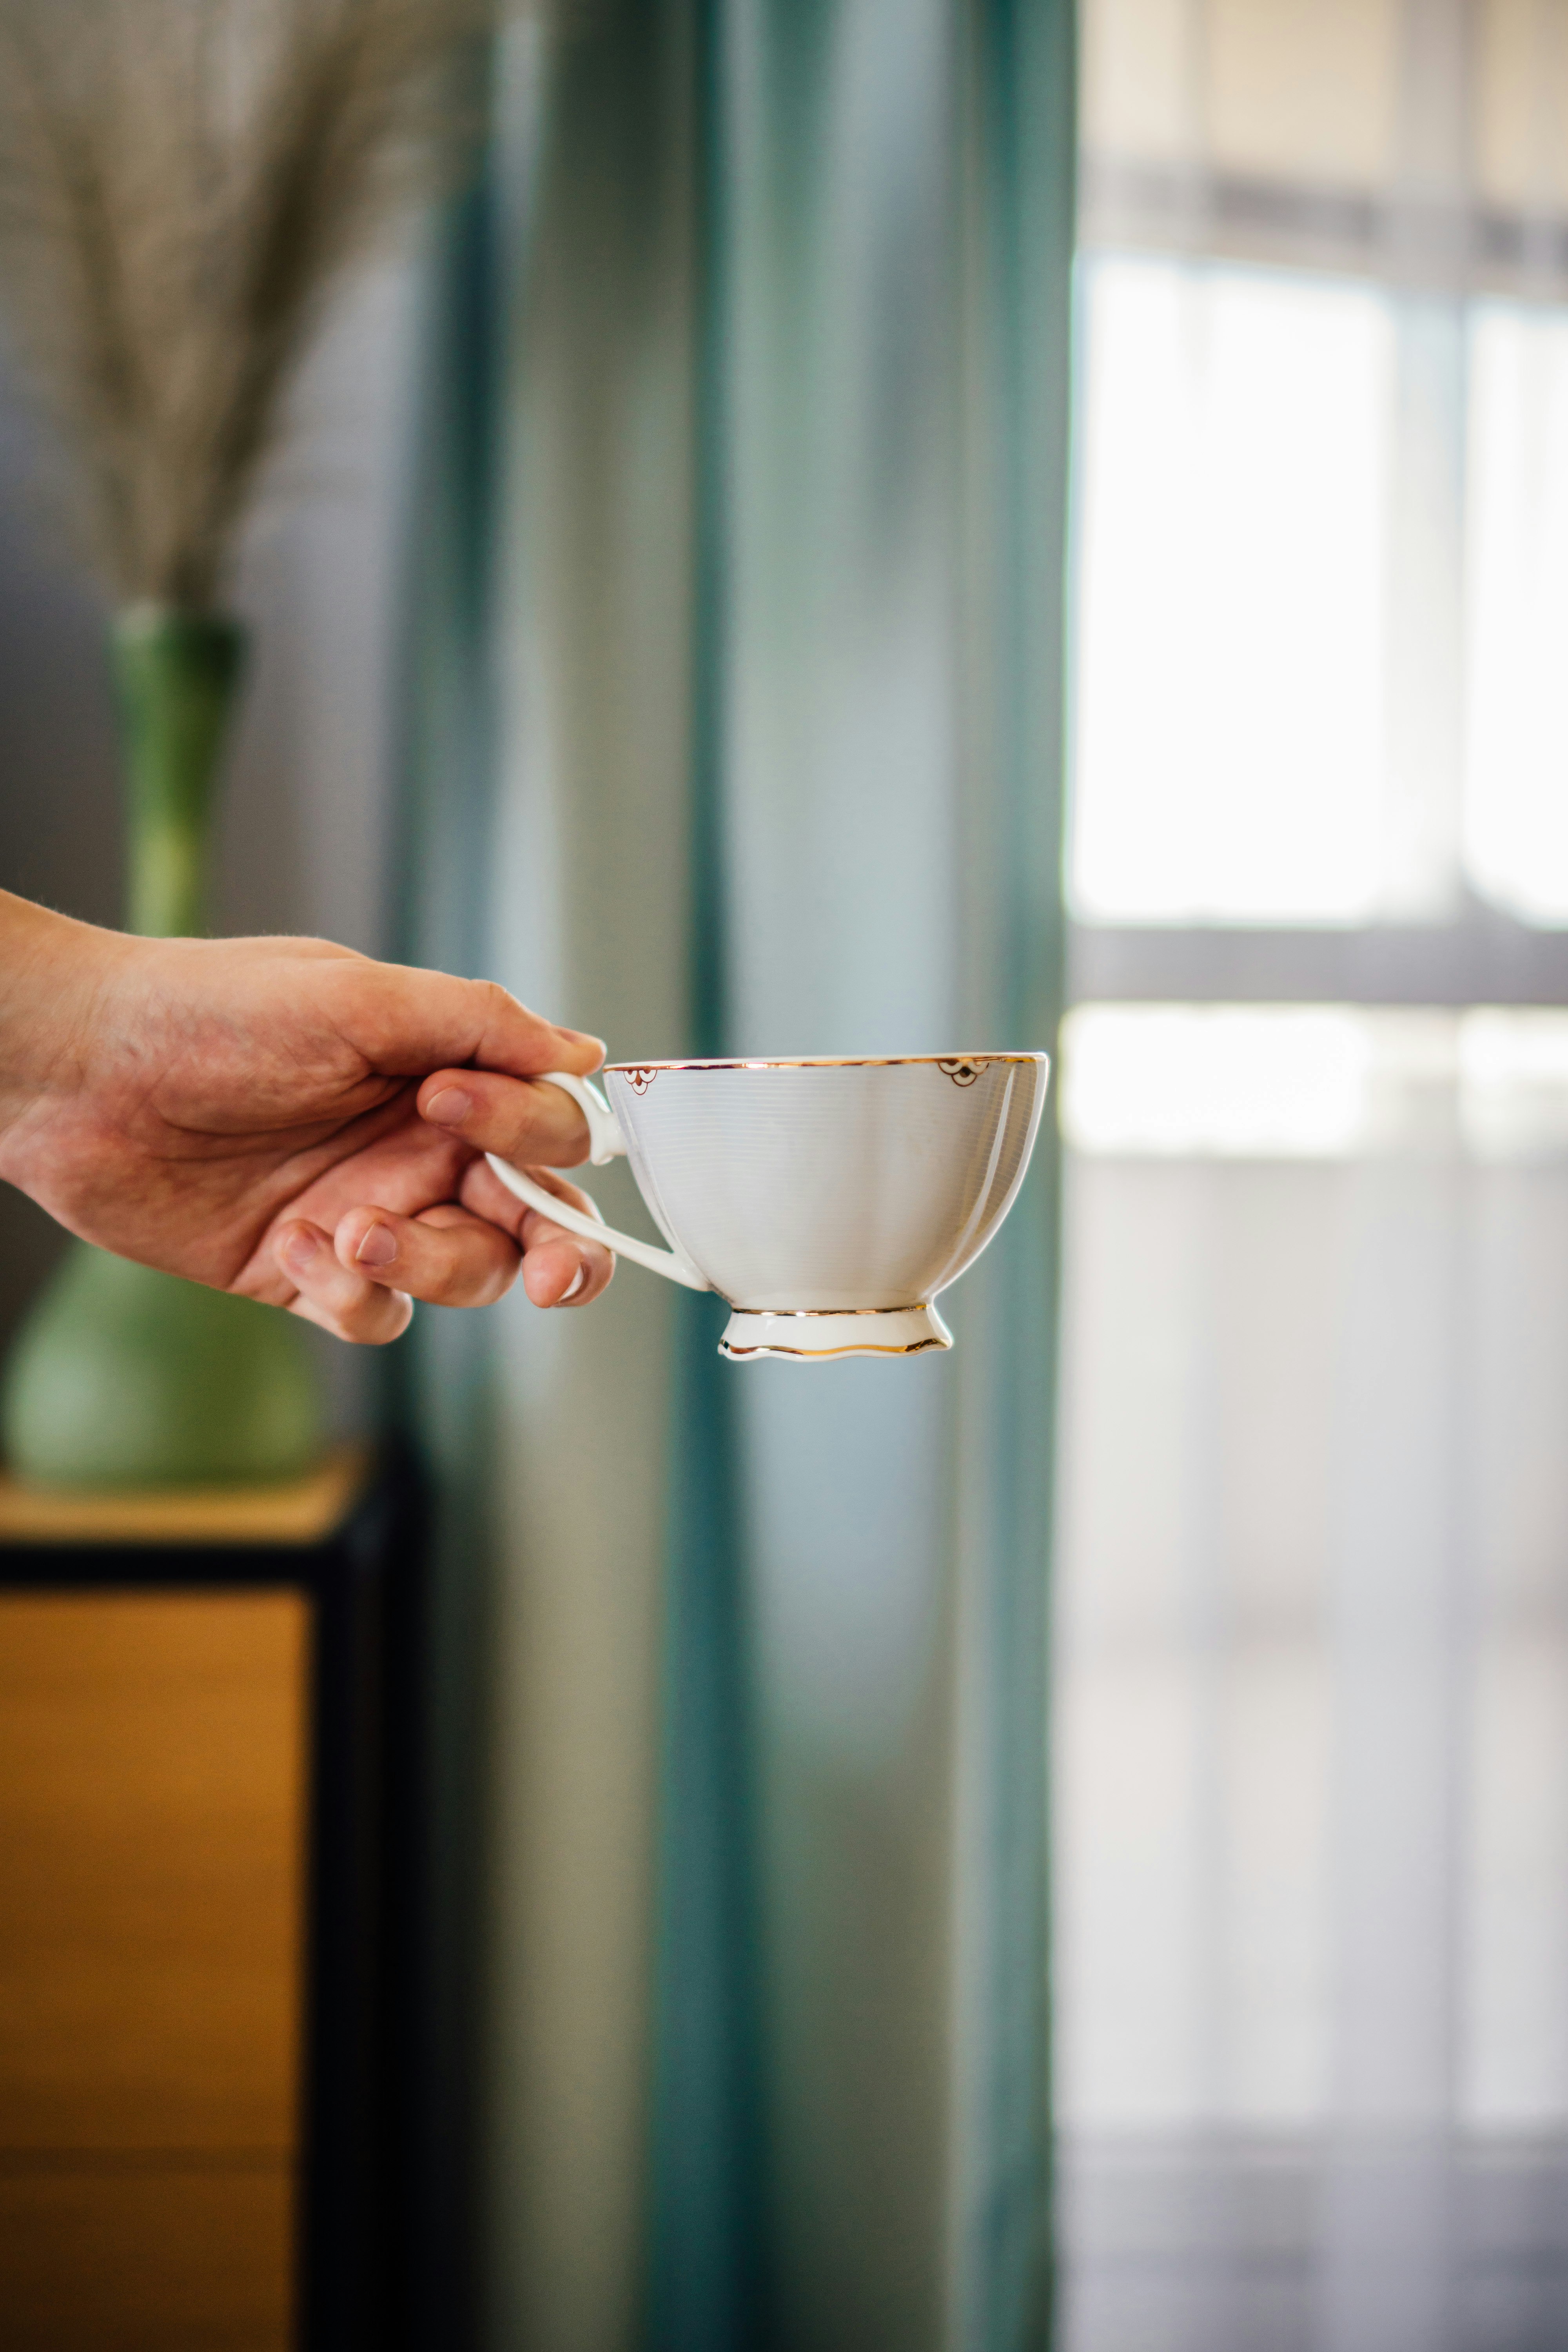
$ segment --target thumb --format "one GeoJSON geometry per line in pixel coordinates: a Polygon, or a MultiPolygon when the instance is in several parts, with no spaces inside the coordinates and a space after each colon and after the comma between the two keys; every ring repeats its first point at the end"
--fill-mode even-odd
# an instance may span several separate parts
{"type": "Polygon", "coordinates": [[[421,1076],[447,1066],[470,1066],[523,1078],[560,1068],[584,1076],[600,1067],[605,1055],[602,1040],[550,1021],[524,1007],[498,983],[393,964],[362,961],[311,967],[311,985],[334,997],[333,1022],[375,1070],[395,1076],[421,1076]]]}

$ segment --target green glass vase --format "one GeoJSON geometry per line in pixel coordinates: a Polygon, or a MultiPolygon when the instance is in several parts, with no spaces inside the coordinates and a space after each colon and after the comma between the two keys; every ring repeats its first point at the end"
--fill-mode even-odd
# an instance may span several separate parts
{"type": "MultiPolygon", "coordinates": [[[[0,1429],[11,1469],[32,1482],[70,1488],[179,1486],[277,1480],[306,1471],[322,1454],[324,1415],[306,1334],[286,1315],[75,1243],[24,1323],[9,1358],[0,1403],[0,1429]]],[[[244,671],[245,632],[227,617],[140,606],[117,618],[110,644],[122,725],[127,808],[129,928],[146,936],[188,936],[203,929],[207,856],[217,780],[244,671]]]]}

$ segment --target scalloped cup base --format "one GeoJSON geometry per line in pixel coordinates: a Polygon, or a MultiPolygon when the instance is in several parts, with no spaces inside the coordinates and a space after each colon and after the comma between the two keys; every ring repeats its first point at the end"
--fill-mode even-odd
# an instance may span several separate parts
{"type": "Polygon", "coordinates": [[[721,1340],[719,1353],[734,1361],[752,1361],[769,1357],[804,1363],[818,1363],[853,1356],[893,1357],[944,1350],[953,1346],[952,1335],[932,1306],[926,1304],[905,1308],[810,1312],[735,1310],[721,1340]]]}

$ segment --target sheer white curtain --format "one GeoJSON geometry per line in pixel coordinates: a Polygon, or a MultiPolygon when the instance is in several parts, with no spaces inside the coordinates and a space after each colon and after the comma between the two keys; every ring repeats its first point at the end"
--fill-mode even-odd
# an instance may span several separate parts
{"type": "Polygon", "coordinates": [[[1064,1059],[1068,1171],[1058,1670],[1058,1993],[1066,2342],[1071,2352],[1274,2347],[1342,2352],[1542,2352],[1563,2342],[1568,2281],[1568,10],[1557,1],[1089,0],[1086,26],[1074,898],[1076,996],[1064,1059]]]}

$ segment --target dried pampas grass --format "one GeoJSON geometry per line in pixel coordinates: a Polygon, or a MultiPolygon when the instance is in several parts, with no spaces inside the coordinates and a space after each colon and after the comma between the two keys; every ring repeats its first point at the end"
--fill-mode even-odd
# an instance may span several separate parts
{"type": "Polygon", "coordinates": [[[0,302],[11,342],[63,429],[89,549],[116,596],[205,611],[222,601],[238,528],[279,433],[289,383],[339,275],[410,202],[447,176],[475,129],[477,40],[495,24],[505,0],[0,0],[0,302]]]}

